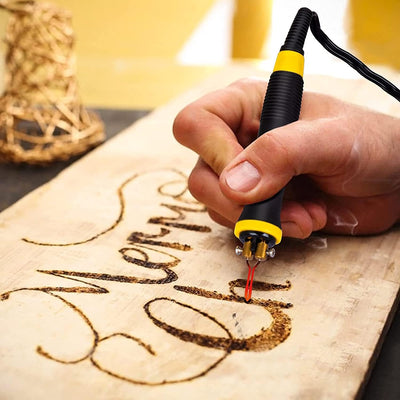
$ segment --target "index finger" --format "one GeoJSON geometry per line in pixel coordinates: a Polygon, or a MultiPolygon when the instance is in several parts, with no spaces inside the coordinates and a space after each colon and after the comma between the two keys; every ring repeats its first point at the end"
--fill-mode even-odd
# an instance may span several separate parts
{"type": "Polygon", "coordinates": [[[266,88],[267,82],[259,79],[243,79],[232,84],[226,88],[208,94],[185,107],[175,118],[173,129],[174,135],[178,142],[198,153],[201,157],[212,169],[218,176],[228,163],[250,143],[257,136],[262,103],[266,88]]]}

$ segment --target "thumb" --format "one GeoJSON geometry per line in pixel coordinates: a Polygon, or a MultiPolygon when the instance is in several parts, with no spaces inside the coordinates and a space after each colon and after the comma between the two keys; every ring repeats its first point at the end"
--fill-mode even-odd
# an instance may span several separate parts
{"type": "Polygon", "coordinates": [[[265,133],[235,157],[220,174],[220,185],[223,192],[227,197],[240,204],[247,204],[263,200],[272,196],[285,186],[293,177],[302,174],[311,174],[315,178],[322,177],[332,190],[332,179],[337,181],[341,174],[345,174],[349,164],[349,158],[352,152],[354,138],[342,119],[338,118],[328,118],[311,121],[298,121],[265,133]]]}

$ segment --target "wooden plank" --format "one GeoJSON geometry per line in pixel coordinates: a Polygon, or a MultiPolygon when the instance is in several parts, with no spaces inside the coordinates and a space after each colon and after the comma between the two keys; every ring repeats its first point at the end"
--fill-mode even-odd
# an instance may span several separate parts
{"type": "MultiPolygon", "coordinates": [[[[60,174],[56,179],[32,193],[0,215],[0,318],[2,330],[0,345],[0,398],[15,399],[25,398],[168,399],[227,399],[252,398],[319,399],[324,398],[351,399],[357,396],[373,361],[376,349],[398,294],[400,279],[400,232],[398,228],[380,236],[359,238],[316,236],[304,241],[287,239],[278,248],[278,255],[256,271],[261,282],[253,293],[252,304],[244,304],[243,283],[247,273],[242,260],[233,254],[235,243],[232,232],[211,222],[202,208],[185,192],[186,176],[195,160],[196,156],[174,142],[170,131],[173,118],[181,107],[201,94],[243,76],[264,74],[251,66],[237,67],[231,66],[199,87],[146,117],[60,174]]],[[[343,81],[320,77],[307,77],[307,88],[333,93],[358,103],[373,102],[382,111],[393,112],[397,103],[364,81],[343,81]]]]}

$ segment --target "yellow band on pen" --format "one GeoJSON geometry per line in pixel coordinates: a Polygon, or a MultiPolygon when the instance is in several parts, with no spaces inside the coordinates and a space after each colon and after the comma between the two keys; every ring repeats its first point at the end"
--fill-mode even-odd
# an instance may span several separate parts
{"type": "Polygon", "coordinates": [[[239,238],[241,232],[248,231],[265,233],[275,238],[276,242],[275,244],[280,244],[282,237],[282,231],[279,227],[267,222],[258,220],[252,220],[246,219],[248,220],[239,220],[236,224],[234,229],[234,233],[237,238],[239,238]]]}
{"type": "Polygon", "coordinates": [[[296,51],[287,50],[283,50],[279,52],[276,60],[274,68],[274,72],[277,71],[286,71],[295,73],[303,77],[304,69],[304,56],[296,51]]]}

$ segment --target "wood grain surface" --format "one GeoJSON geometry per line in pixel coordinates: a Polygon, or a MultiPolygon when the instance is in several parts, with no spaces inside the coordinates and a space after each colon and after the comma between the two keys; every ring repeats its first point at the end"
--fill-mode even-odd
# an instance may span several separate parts
{"type": "MultiPolygon", "coordinates": [[[[228,67],[196,88],[149,115],[67,169],[54,179],[0,214],[0,313],[1,329],[0,352],[0,398],[115,399],[352,399],[360,394],[397,301],[400,279],[400,230],[396,228],[386,234],[372,237],[347,237],[316,235],[306,240],[285,240],[277,249],[277,257],[258,268],[252,302],[244,303],[244,283],[247,273],[243,260],[234,255],[235,240],[231,231],[211,222],[202,206],[194,201],[186,191],[186,177],[196,159],[195,155],[174,142],[171,132],[172,121],[179,109],[202,94],[244,76],[267,74],[251,65],[228,67]]],[[[327,93],[395,115],[397,103],[371,84],[361,81],[344,81],[321,77],[306,77],[306,88],[327,93]]]]}

